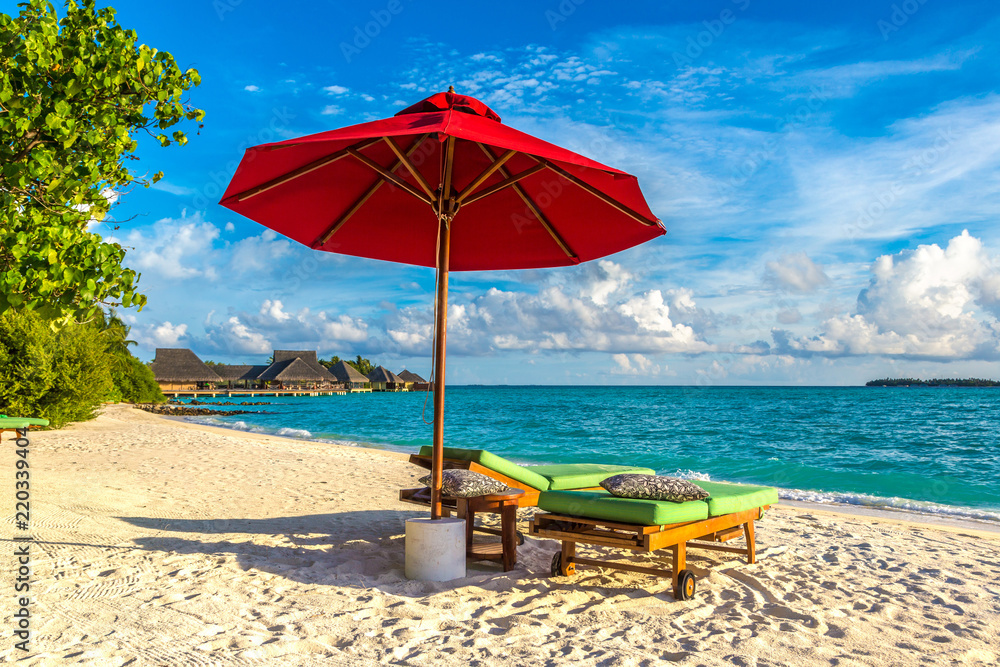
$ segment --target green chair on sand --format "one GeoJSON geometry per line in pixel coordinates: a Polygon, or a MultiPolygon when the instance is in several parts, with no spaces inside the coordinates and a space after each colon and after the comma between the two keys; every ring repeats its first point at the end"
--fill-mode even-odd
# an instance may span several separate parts
{"type": "MultiPolygon", "coordinates": [[[[711,495],[704,500],[676,502],[614,497],[598,485],[608,477],[622,473],[655,474],[650,468],[596,464],[568,464],[545,466],[522,466],[480,449],[445,448],[443,467],[467,469],[487,475],[525,492],[519,499],[519,507],[537,507],[544,511],[535,515],[530,524],[530,535],[562,541],[562,548],[553,556],[551,572],[552,576],[569,576],[575,573],[575,565],[594,566],[671,577],[675,599],[689,600],[695,592],[695,575],[685,567],[687,546],[744,555],[750,565],[756,562],[754,523],[778,500],[777,490],[767,487],[700,481],[693,481],[711,495]],[[577,543],[649,553],[670,547],[673,553],[673,566],[670,570],[637,566],[629,563],[583,558],[576,555],[577,543]],[[745,546],[738,547],[723,544],[738,537],[745,537],[745,546]]],[[[474,515],[468,504],[445,498],[444,511],[456,508],[472,530],[497,534],[495,530],[474,527],[474,515]]],[[[429,506],[430,496],[425,489],[402,489],[399,500],[429,506]]],[[[408,460],[430,470],[432,448],[425,446],[408,460]]],[[[476,511],[495,511],[482,504],[476,511]]]]}
{"type": "Polygon", "coordinates": [[[4,415],[0,415],[0,438],[3,432],[14,432],[18,438],[26,438],[28,429],[32,426],[49,426],[49,421],[45,419],[33,418],[11,417],[4,415]]]}
{"type": "Polygon", "coordinates": [[[534,515],[530,525],[530,535],[560,540],[563,546],[553,557],[551,573],[554,577],[574,575],[576,565],[594,566],[662,576],[671,576],[675,599],[689,600],[695,592],[695,576],[686,566],[686,546],[746,555],[749,565],[756,562],[754,522],[762,517],[765,510],[779,500],[774,488],[713,482],[693,481],[711,495],[703,500],[676,502],[615,497],[604,491],[545,491],[540,494],[537,506],[545,512],[534,515]],[[673,566],[671,570],[643,567],[629,563],[583,558],[576,556],[577,543],[649,553],[670,547],[673,553],[673,566]],[[745,537],[745,547],[736,547],[721,544],[740,536],[745,537]]]}

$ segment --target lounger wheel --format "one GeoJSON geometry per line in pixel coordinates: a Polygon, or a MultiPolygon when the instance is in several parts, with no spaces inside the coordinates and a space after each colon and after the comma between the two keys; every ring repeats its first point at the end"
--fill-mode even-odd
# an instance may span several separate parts
{"type": "Polygon", "coordinates": [[[517,539],[517,545],[520,546],[524,544],[524,536],[522,532],[520,531],[515,531],[517,539]]]}
{"type": "Polygon", "coordinates": [[[563,564],[561,551],[555,553],[553,557],[550,571],[552,577],[563,576],[571,576],[575,574],[575,566],[572,562],[563,564]]]}
{"type": "Polygon", "coordinates": [[[696,589],[696,576],[689,570],[685,569],[680,572],[678,576],[678,584],[676,594],[677,600],[688,600],[694,597],[696,589]]]}

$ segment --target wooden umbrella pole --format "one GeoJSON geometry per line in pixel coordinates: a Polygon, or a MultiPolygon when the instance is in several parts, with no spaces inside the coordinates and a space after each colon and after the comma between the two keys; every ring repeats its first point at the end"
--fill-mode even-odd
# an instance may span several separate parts
{"type": "Polygon", "coordinates": [[[442,215],[438,218],[440,226],[437,265],[437,280],[435,336],[434,409],[431,486],[432,494],[432,519],[439,519],[441,515],[441,492],[443,461],[443,441],[447,315],[448,287],[450,244],[450,220],[448,215],[442,215]]]}
{"type": "Polygon", "coordinates": [[[450,252],[450,226],[456,211],[456,203],[452,193],[452,181],[455,144],[455,137],[448,137],[445,141],[441,179],[441,189],[438,195],[437,212],[439,227],[437,255],[437,281],[435,334],[434,405],[434,416],[431,483],[432,521],[441,518],[441,490],[443,466],[443,446],[445,379],[448,287],[450,252]]]}

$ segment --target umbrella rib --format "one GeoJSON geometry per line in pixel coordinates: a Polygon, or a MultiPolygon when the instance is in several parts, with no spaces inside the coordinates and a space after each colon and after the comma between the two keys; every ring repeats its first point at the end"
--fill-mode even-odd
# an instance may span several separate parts
{"type": "Polygon", "coordinates": [[[227,201],[234,199],[241,202],[252,197],[337,161],[348,155],[351,149],[362,149],[375,143],[380,140],[376,138],[362,141],[351,146],[319,159],[259,185],[229,197],[227,201]]]}
{"type": "Polygon", "coordinates": [[[456,199],[456,204],[462,204],[466,198],[518,152],[514,150],[509,150],[495,161],[478,176],[460,193],[456,199]]]}
{"type": "Polygon", "coordinates": [[[408,183],[389,171],[367,156],[362,154],[352,148],[347,148],[348,153],[373,170],[382,176],[382,178],[429,205],[433,205],[432,199],[428,197],[408,183]]]}
{"type": "Polygon", "coordinates": [[[542,164],[538,164],[530,168],[495,184],[469,197],[464,203],[465,206],[512,186],[516,183],[548,167],[542,164]]]}
{"type": "MultiPolygon", "coordinates": [[[[514,182],[511,186],[542,226],[546,230],[567,256],[573,259],[579,259],[578,255],[572,250],[566,242],[537,207],[520,185],[514,182]]],[[[484,144],[477,142],[477,144],[486,155],[491,159],[495,159],[491,151],[484,144]]],[[[506,169],[501,167],[500,174],[506,179],[511,177],[506,169]]]]}
{"type": "MultiPolygon", "coordinates": [[[[382,138],[388,145],[398,159],[407,169],[424,191],[429,198],[433,199],[435,195],[426,180],[423,176],[410,161],[408,155],[402,151],[390,137],[386,136],[382,138]]],[[[391,171],[395,171],[394,167],[391,171]]]]}
{"type": "Polygon", "coordinates": [[[532,157],[551,170],[614,208],[644,225],[649,226],[662,226],[658,219],[650,219],[640,214],[586,182],[546,159],[533,156],[532,157]]]}
{"type": "MultiPolygon", "coordinates": [[[[311,247],[315,249],[325,245],[329,240],[367,201],[386,181],[379,177],[357,200],[314,241],[311,247]]],[[[420,144],[429,136],[425,133],[418,138],[404,154],[408,157],[415,153],[420,144]]],[[[402,165],[402,161],[398,159],[389,171],[394,171],[402,165]]]]}

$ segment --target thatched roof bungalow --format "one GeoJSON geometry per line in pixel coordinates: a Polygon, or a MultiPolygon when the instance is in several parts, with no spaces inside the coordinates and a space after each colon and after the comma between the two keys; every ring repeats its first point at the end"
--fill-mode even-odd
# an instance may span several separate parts
{"type": "Polygon", "coordinates": [[[161,390],[172,391],[182,391],[202,388],[208,383],[222,382],[222,378],[189,349],[171,348],[156,348],[155,358],[151,365],[156,380],[160,386],[161,390]]]}
{"type": "Polygon", "coordinates": [[[316,351],[275,350],[273,356],[273,363],[258,375],[258,379],[267,382],[280,382],[283,386],[290,383],[297,384],[307,383],[314,384],[336,382],[336,378],[324,367],[318,361],[316,351]]]}
{"type": "Polygon", "coordinates": [[[420,376],[405,369],[399,373],[398,376],[399,377],[406,382],[415,383],[426,383],[427,381],[420,376]]]}
{"type": "Polygon", "coordinates": [[[350,391],[354,392],[361,391],[371,391],[368,378],[367,378],[353,367],[344,361],[341,361],[330,367],[329,372],[350,391]]]}
{"type": "Polygon", "coordinates": [[[413,391],[426,391],[429,387],[429,382],[417,374],[416,374],[405,369],[398,374],[398,377],[404,381],[408,390],[413,391]]]}
{"type": "Polygon", "coordinates": [[[369,373],[367,377],[370,382],[373,391],[408,391],[405,381],[394,373],[390,371],[382,366],[379,366],[369,373]]]}

